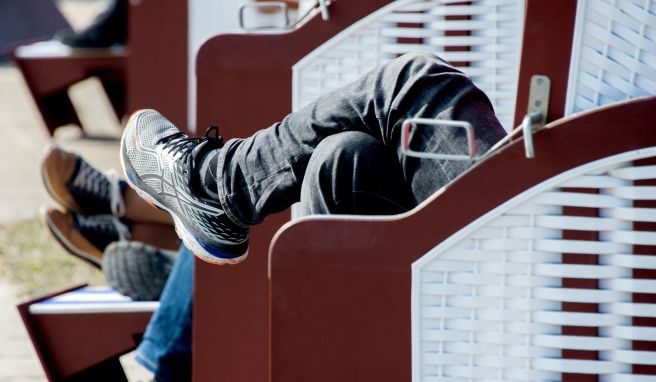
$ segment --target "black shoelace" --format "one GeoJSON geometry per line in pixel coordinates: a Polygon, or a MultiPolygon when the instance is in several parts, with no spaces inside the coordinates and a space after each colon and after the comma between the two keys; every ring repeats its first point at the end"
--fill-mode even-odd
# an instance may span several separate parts
{"type": "Polygon", "coordinates": [[[204,137],[189,137],[185,134],[181,132],[178,132],[166,137],[164,137],[157,141],[156,144],[163,144],[163,148],[169,151],[172,155],[179,154],[181,159],[185,166],[184,172],[186,176],[191,171],[193,164],[191,153],[197,145],[204,142],[211,141],[213,147],[222,147],[223,143],[223,139],[219,134],[219,130],[218,126],[212,125],[207,128],[204,137]]]}
{"type": "Polygon", "coordinates": [[[99,248],[103,248],[113,241],[129,239],[130,235],[129,228],[118,219],[111,215],[92,215],[88,216],[80,215],[75,215],[75,224],[80,233],[88,239],[99,248]]]}
{"type": "Polygon", "coordinates": [[[67,188],[76,201],[82,204],[86,212],[102,213],[106,213],[110,212],[117,216],[122,216],[124,212],[124,208],[121,191],[121,187],[119,183],[118,177],[109,172],[106,174],[100,172],[83,160],[79,160],[76,174],[67,183],[67,188]]]}

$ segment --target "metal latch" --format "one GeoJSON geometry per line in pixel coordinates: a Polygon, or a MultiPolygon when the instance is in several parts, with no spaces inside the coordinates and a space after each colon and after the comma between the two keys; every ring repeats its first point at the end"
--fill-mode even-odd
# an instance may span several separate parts
{"type": "Polygon", "coordinates": [[[285,30],[289,28],[290,23],[289,12],[287,3],[280,1],[264,1],[260,2],[248,2],[240,4],[238,14],[239,25],[241,29],[248,30],[275,29],[285,30]],[[279,8],[284,18],[284,26],[262,26],[250,27],[245,25],[245,13],[246,9],[251,9],[251,8],[255,9],[274,8],[279,8]]]}
{"type": "Polygon", "coordinates": [[[535,158],[535,152],[533,142],[533,132],[538,130],[544,127],[548,110],[550,89],[550,80],[547,76],[541,75],[532,75],[529,93],[529,100],[527,110],[527,114],[524,118],[522,124],[526,157],[531,158],[535,158]]]}

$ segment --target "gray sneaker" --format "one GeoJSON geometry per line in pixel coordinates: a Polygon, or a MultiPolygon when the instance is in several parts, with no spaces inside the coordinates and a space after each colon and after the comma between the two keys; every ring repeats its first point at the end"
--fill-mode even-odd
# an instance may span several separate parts
{"type": "Polygon", "coordinates": [[[204,138],[190,138],[176,128],[170,121],[154,110],[141,110],[131,116],[124,131],[121,142],[121,161],[129,185],[135,189],[146,201],[167,212],[172,216],[178,234],[186,246],[198,257],[208,262],[218,264],[233,264],[242,261],[246,256],[249,228],[234,222],[226,215],[218,200],[212,199],[202,191],[198,170],[201,158],[210,151],[220,149],[224,143],[216,128],[209,128],[204,138]]]}
{"type": "Polygon", "coordinates": [[[128,241],[120,241],[110,244],[105,250],[102,257],[102,269],[108,285],[122,294],[135,300],[146,301],[158,301],[174,263],[177,252],[164,250],[140,242],[128,241]]]}

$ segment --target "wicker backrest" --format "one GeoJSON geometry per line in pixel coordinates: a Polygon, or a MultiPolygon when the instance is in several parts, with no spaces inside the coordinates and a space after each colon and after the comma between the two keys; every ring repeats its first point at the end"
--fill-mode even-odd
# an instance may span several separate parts
{"type": "Polygon", "coordinates": [[[651,294],[651,302],[656,300],[656,277],[635,279],[636,269],[656,269],[656,255],[644,255],[634,246],[656,246],[656,232],[640,230],[639,224],[656,222],[656,209],[639,207],[648,203],[656,207],[656,188],[650,185],[656,181],[656,165],[637,165],[633,161],[656,156],[656,147],[611,157],[576,168],[530,189],[495,209],[435,248],[413,265],[413,340],[415,381],[438,381],[459,378],[470,380],[561,380],[561,373],[594,374],[613,380],[642,380],[631,372],[634,365],[656,365],[656,352],[635,350],[633,341],[656,341],[656,328],[635,326],[635,319],[656,317],[656,303],[640,303],[639,298],[651,294]],[[564,352],[573,351],[598,352],[595,360],[569,359],[564,352]],[[593,239],[582,240],[569,236],[572,231],[582,232],[593,239]],[[586,304],[589,310],[568,309],[566,304],[586,304]],[[594,213],[580,214],[581,209],[594,213]]]}
{"type": "Polygon", "coordinates": [[[633,97],[656,94],[656,0],[579,0],[577,10],[577,18],[573,45],[566,113],[569,114],[633,97]]]}
{"type": "MultiPolygon", "coordinates": [[[[415,381],[453,380],[561,380],[566,375],[597,375],[599,380],[630,381],[653,380],[656,363],[656,224],[656,148],[652,147],[608,158],[573,169],[524,192],[473,223],[423,257],[413,266],[413,377],[415,381]]],[[[626,99],[656,93],[656,0],[578,0],[566,110],[570,114],[626,99]]]]}
{"type": "Polygon", "coordinates": [[[297,110],[326,92],[350,82],[378,65],[405,53],[415,51],[426,51],[435,53],[472,77],[473,81],[490,97],[498,117],[506,129],[511,128],[515,107],[515,101],[524,9],[524,0],[476,0],[467,2],[448,0],[399,0],[364,18],[321,46],[293,66],[293,109],[297,110]]]}

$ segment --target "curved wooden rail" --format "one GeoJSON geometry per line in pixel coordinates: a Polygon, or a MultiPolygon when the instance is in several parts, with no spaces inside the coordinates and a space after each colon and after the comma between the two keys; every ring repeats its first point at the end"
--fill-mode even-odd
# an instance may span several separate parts
{"type": "Polygon", "coordinates": [[[329,217],[309,218],[288,224],[277,233],[271,248],[272,348],[272,381],[312,380],[316,382],[343,380],[372,381],[409,381],[411,377],[411,341],[410,308],[411,264],[431,249],[481,216],[527,189],[570,169],[612,155],[645,147],[656,146],[656,130],[651,117],[656,106],[656,97],[650,97],[625,102],[554,122],[534,136],[536,159],[525,159],[522,141],[515,142],[477,165],[422,205],[404,215],[375,219],[329,217]]]}

